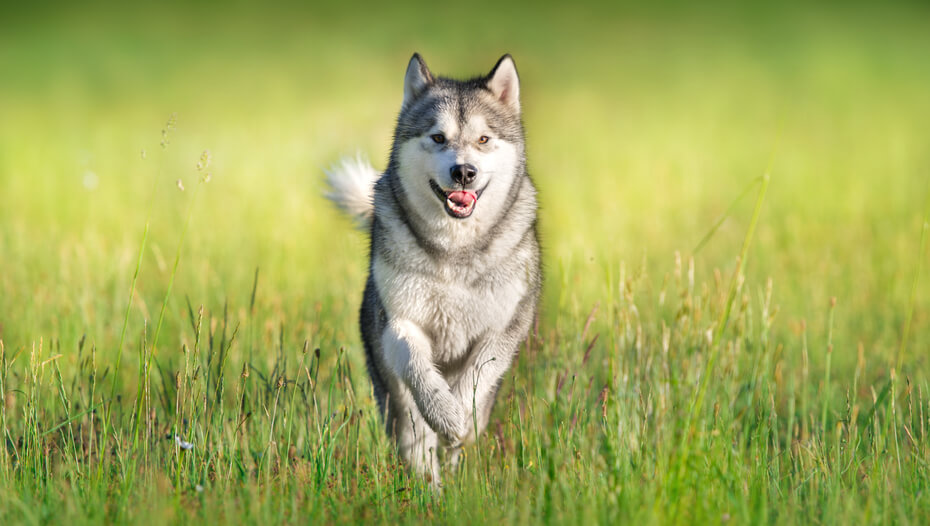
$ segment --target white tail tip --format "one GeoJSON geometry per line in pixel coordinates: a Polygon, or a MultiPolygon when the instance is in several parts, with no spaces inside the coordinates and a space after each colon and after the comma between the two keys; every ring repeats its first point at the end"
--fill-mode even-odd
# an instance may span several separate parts
{"type": "Polygon", "coordinates": [[[365,228],[370,224],[373,213],[374,185],[381,176],[363,156],[359,154],[354,157],[345,157],[326,171],[329,190],[324,196],[355,220],[359,228],[365,228]]]}

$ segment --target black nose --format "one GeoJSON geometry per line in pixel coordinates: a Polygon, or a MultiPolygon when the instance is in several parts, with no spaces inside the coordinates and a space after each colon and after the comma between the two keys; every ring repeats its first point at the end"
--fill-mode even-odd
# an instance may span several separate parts
{"type": "Polygon", "coordinates": [[[461,164],[451,167],[451,176],[454,182],[463,185],[467,185],[473,182],[477,174],[477,168],[470,164],[461,164]]]}

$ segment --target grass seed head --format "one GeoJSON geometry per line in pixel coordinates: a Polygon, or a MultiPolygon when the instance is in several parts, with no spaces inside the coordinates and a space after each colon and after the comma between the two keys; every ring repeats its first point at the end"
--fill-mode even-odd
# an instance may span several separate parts
{"type": "Polygon", "coordinates": [[[169,118],[161,132],[162,138],[160,143],[161,149],[166,149],[168,144],[170,144],[170,133],[175,129],[177,120],[177,113],[172,113],[169,118]]]}
{"type": "Polygon", "coordinates": [[[197,170],[201,176],[201,181],[205,183],[210,181],[212,175],[207,171],[212,161],[212,156],[209,150],[204,150],[201,155],[199,160],[197,164],[197,170]]]}

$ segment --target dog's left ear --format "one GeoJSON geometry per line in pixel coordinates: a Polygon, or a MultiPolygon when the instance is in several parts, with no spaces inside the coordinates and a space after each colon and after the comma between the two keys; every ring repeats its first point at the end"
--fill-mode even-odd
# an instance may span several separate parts
{"type": "Polygon", "coordinates": [[[498,100],[519,112],[520,108],[519,95],[519,77],[512,57],[508,54],[502,56],[487,77],[487,87],[498,100]]]}

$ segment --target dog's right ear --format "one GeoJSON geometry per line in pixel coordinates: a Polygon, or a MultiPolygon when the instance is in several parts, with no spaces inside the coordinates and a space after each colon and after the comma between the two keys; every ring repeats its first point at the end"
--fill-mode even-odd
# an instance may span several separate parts
{"type": "Polygon", "coordinates": [[[420,96],[433,81],[433,77],[426,64],[418,53],[414,53],[408,65],[405,76],[403,106],[407,106],[420,96]]]}

